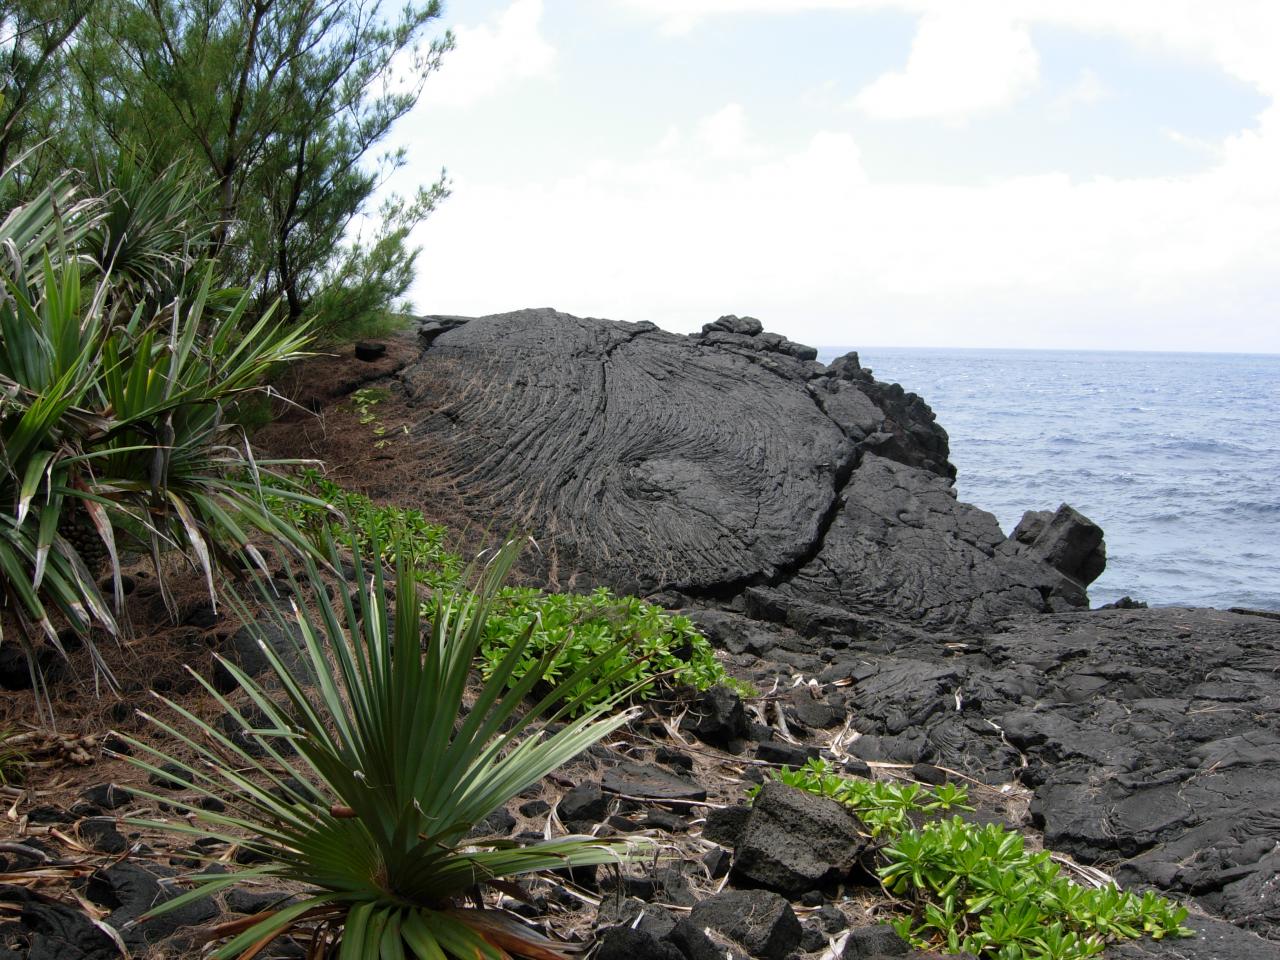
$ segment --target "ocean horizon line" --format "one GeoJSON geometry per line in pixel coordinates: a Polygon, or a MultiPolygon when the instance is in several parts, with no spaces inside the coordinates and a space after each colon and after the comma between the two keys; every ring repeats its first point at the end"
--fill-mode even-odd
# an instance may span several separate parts
{"type": "Polygon", "coordinates": [[[880,350],[911,351],[930,351],[985,354],[994,353],[1032,353],[1124,355],[1135,356],[1201,356],[1218,358],[1227,357],[1248,357],[1280,360],[1280,352],[1266,352],[1191,350],[1153,350],[1122,348],[1050,347],[937,346],[870,344],[856,345],[850,344],[819,344],[814,346],[820,353],[865,352],[880,350]]]}

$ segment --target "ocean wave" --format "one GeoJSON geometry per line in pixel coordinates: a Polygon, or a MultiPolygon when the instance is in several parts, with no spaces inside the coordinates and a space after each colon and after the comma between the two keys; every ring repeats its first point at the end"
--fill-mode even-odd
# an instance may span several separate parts
{"type": "Polygon", "coordinates": [[[1280,503],[1271,502],[1267,503],[1236,502],[1223,505],[1214,511],[1219,517],[1234,518],[1263,518],[1280,517],[1280,503]]]}
{"type": "Polygon", "coordinates": [[[1251,447],[1225,440],[1217,439],[1201,438],[1199,439],[1171,439],[1165,442],[1154,445],[1155,449],[1161,450],[1191,453],[1236,454],[1250,454],[1254,452],[1251,447]]]}

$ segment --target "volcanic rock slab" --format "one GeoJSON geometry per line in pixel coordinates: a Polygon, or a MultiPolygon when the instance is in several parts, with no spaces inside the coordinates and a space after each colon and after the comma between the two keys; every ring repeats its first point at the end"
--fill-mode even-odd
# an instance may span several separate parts
{"type": "MultiPolygon", "coordinates": [[[[851,639],[840,649],[819,646],[808,657],[772,667],[848,683],[849,711],[857,735],[846,750],[867,760],[906,763],[931,762],[995,784],[1018,782],[1035,791],[1029,813],[1050,847],[1086,862],[1113,865],[1120,881],[1191,896],[1207,910],[1267,937],[1280,938],[1280,623],[1267,617],[1204,609],[1163,608],[1026,616],[1009,620],[992,634],[883,630],[873,639],[851,639]]],[[[1182,944],[1173,956],[1212,956],[1182,944]]],[[[772,650],[795,645],[782,630],[772,650]]],[[[756,669],[767,676],[771,667],[763,660],[756,669]]],[[[1233,948],[1221,956],[1249,955],[1233,948]]]]}
{"type": "Polygon", "coordinates": [[[853,445],[804,391],[803,362],[784,356],[765,361],[662,332],[650,324],[622,324],[573,317],[548,310],[530,310],[475,320],[438,335],[421,359],[401,374],[411,392],[443,393],[457,400],[423,420],[418,430],[438,435],[448,451],[446,467],[455,471],[473,497],[484,499],[508,521],[528,521],[537,531],[575,549],[581,565],[609,582],[688,588],[709,587],[775,571],[802,556],[835,498],[836,474],[852,457],[853,445]]]}
{"type": "Polygon", "coordinates": [[[955,501],[946,435],[923,400],[895,385],[879,384],[851,353],[827,367],[814,361],[815,351],[765,332],[753,318],[724,317],[688,338],[649,325],[583,319],[543,308],[480,318],[427,318],[421,326],[424,354],[401,373],[402,383],[424,411],[415,431],[437,445],[436,469],[494,522],[525,525],[592,578],[625,589],[725,596],[748,585],[780,587],[781,617],[805,602],[932,623],[983,623],[1012,612],[1036,612],[1084,599],[1078,586],[1019,541],[1007,541],[991,514],[955,501]]]}

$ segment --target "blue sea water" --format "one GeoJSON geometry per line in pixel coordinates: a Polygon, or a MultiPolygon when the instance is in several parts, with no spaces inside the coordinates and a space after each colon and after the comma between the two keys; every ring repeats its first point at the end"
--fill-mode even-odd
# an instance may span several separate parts
{"type": "MultiPolygon", "coordinates": [[[[897,382],[924,397],[949,435],[959,498],[993,512],[1007,534],[1027,509],[1050,509],[1067,502],[1104,527],[1108,558],[1106,571],[1088,592],[1095,605],[1129,595],[1156,605],[1245,606],[1280,611],[1280,356],[1264,355],[946,349],[861,348],[858,356],[880,381],[897,382]]],[[[818,358],[826,362],[851,348],[824,348],[818,358]]]]}

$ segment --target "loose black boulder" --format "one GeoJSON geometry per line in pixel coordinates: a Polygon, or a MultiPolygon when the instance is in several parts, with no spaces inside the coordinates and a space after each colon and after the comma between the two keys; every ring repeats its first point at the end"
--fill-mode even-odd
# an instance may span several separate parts
{"type": "Polygon", "coordinates": [[[209,899],[196,900],[158,917],[141,922],[142,915],[168,900],[176,898],[182,891],[172,881],[173,872],[154,866],[145,867],[136,863],[126,861],[112,864],[95,872],[89,879],[85,889],[86,896],[94,903],[111,911],[104,921],[120,931],[127,946],[139,952],[185,928],[208,922],[219,915],[218,907],[209,899]]]}
{"type": "Polygon", "coordinates": [[[648,931],[624,926],[616,926],[608,929],[601,940],[595,955],[599,960],[683,960],[683,955],[678,948],[669,942],[658,938],[648,931]]]}
{"type": "MultiPolygon", "coordinates": [[[[50,900],[20,886],[0,885],[0,903],[16,912],[17,924],[6,924],[0,928],[0,950],[12,957],[22,957],[26,960],[118,960],[119,950],[107,933],[95,926],[83,912],[50,900]]],[[[14,915],[6,908],[5,917],[14,915]]]]}
{"type": "Polygon", "coordinates": [[[802,931],[800,923],[788,901],[777,894],[760,890],[730,890],[696,903],[689,915],[690,922],[696,926],[715,930],[739,944],[753,957],[763,960],[784,960],[800,942],[802,931]]]}

